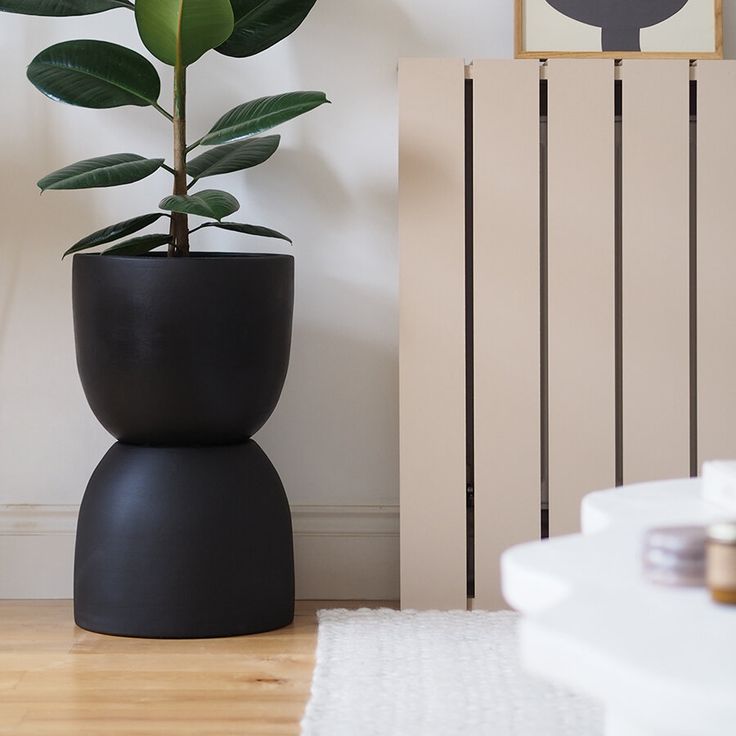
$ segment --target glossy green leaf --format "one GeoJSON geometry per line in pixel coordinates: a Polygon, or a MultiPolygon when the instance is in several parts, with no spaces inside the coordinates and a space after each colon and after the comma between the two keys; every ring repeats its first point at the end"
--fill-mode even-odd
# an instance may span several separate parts
{"type": "Polygon", "coordinates": [[[154,173],[164,163],[164,159],[146,159],[135,154],[123,153],[94,158],[78,162],[49,174],[37,183],[41,191],[52,190],[70,190],[117,186],[132,183],[143,179],[154,173]]]}
{"type": "Polygon", "coordinates": [[[102,255],[139,255],[147,253],[156,248],[170,243],[172,239],[171,235],[167,234],[151,234],[133,238],[118,244],[104,251],[102,255]]]}
{"type": "Polygon", "coordinates": [[[290,243],[294,242],[289,237],[279,232],[265,227],[246,224],[227,222],[219,222],[215,223],[207,223],[196,229],[208,227],[214,227],[225,230],[251,235],[284,240],[290,243]]]}
{"type": "Polygon", "coordinates": [[[64,253],[63,258],[74,253],[111,242],[127,236],[139,231],[152,224],[166,215],[160,212],[156,212],[140,216],[118,223],[97,231],[77,242],[64,253]]]}
{"type": "Polygon", "coordinates": [[[214,219],[218,221],[240,209],[240,205],[236,198],[226,192],[219,190],[204,190],[195,194],[189,195],[176,195],[165,198],[159,205],[161,209],[179,213],[191,214],[214,219]]]}
{"type": "Polygon", "coordinates": [[[155,104],[160,94],[160,79],[153,65],[141,55],[124,47],[103,41],[80,40],[60,43],[40,52],[28,67],[27,76],[37,89],[52,99],[87,108],[110,108],[128,105],[146,106],[155,104]]]}
{"type": "Polygon", "coordinates": [[[220,53],[234,57],[248,57],[264,51],[293,33],[301,24],[314,6],[316,0],[231,0],[235,19],[235,26],[232,34],[225,43],[217,48],[220,53]]]}
{"type": "Polygon", "coordinates": [[[205,145],[214,145],[226,143],[265,131],[299,116],[329,102],[323,92],[296,92],[261,98],[241,105],[226,113],[198,143],[205,145]]]}
{"type": "Polygon", "coordinates": [[[268,160],[276,151],[280,142],[280,135],[249,139],[213,148],[187,163],[187,173],[196,179],[229,173],[254,167],[268,160]]]}
{"type": "Polygon", "coordinates": [[[7,12],[27,15],[42,16],[78,16],[98,13],[117,8],[124,8],[133,9],[134,5],[126,0],[0,0],[0,12],[7,12]]]}
{"type": "Polygon", "coordinates": [[[138,28],[141,39],[150,52],[164,63],[175,66],[178,59],[181,64],[186,66],[196,61],[206,52],[221,44],[231,35],[234,25],[233,11],[229,0],[137,0],[135,9],[138,28]]]}

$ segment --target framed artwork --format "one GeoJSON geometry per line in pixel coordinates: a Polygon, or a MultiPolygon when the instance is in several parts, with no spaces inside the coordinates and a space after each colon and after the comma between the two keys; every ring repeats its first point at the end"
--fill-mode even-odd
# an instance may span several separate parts
{"type": "Polygon", "coordinates": [[[583,57],[622,58],[641,57],[702,59],[723,57],[722,36],[722,0],[516,0],[516,58],[583,57]]]}

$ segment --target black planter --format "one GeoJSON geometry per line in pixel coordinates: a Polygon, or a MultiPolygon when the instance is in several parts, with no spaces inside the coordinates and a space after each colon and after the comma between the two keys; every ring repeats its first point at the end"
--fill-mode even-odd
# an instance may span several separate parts
{"type": "Polygon", "coordinates": [[[254,633],[287,625],[293,620],[294,576],[290,509],[278,474],[257,444],[253,441],[221,447],[181,448],[147,448],[116,443],[107,453],[91,477],[80,511],[75,560],[75,615],[78,626],[103,633],[147,637],[207,637],[254,633]]]}
{"type": "Polygon", "coordinates": [[[203,255],[184,258],[75,255],[73,273],[74,324],[78,368],[87,399],[98,420],[116,439],[127,443],[151,445],[213,445],[245,442],[264,425],[278,402],[289,362],[293,306],[293,258],[279,255],[203,255]]]}
{"type": "Polygon", "coordinates": [[[74,257],[73,284],[74,325],[79,372],[90,406],[101,423],[119,440],[101,462],[90,481],[80,510],[75,557],[75,618],[79,626],[102,633],[148,637],[212,637],[259,632],[287,625],[293,620],[294,578],[290,512],[281,481],[267,457],[250,437],[266,422],[278,401],[288,367],[293,309],[293,259],[289,256],[205,254],[185,258],[78,255],[74,257]]]}

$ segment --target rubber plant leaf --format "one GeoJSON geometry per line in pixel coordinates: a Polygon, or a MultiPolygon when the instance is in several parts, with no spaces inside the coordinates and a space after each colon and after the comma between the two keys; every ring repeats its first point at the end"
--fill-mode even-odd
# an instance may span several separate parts
{"type": "Polygon", "coordinates": [[[213,148],[188,162],[187,167],[187,173],[196,179],[230,173],[254,167],[268,160],[276,151],[280,142],[280,136],[257,137],[213,148]]]}
{"type": "Polygon", "coordinates": [[[185,66],[195,62],[205,53],[221,44],[231,35],[234,25],[233,11],[229,0],[137,0],[135,10],[139,34],[144,44],[153,55],[165,63],[174,66],[178,63],[185,66]]]}
{"type": "Polygon", "coordinates": [[[303,22],[315,4],[316,0],[231,0],[235,19],[235,26],[232,34],[225,43],[217,47],[217,51],[228,56],[242,58],[257,54],[269,48],[292,34],[303,22]]]}
{"type": "Polygon", "coordinates": [[[0,12],[7,12],[27,15],[64,17],[69,16],[78,16],[98,13],[118,8],[127,8],[132,10],[135,6],[126,0],[0,0],[0,12]]]}
{"type": "Polygon", "coordinates": [[[189,195],[176,195],[165,198],[159,205],[161,209],[174,212],[196,215],[217,220],[221,220],[240,209],[239,201],[229,193],[219,190],[204,190],[195,194],[189,195]]]}
{"type": "Polygon", "coordinates": [[[139,255],[147,253],[156,248],[170,243],[172,239],[171,235],[167,234],[151,234],[130,239],[103,251],[103,255],[139,255]]]}
{"type": "Polygon", "coordinates": [[[271,238],[280,239],[292,243],[291,238],[277,231],[265,227],[246,224],[227,222],[218,222],[214,223],[206,223],[200,227],[214,227],[225,230],[250,235],[271,238]]]}
{"type": "Polygon", "coordinates": [[[149,176],[159,169],[164,162],[164,159],[147,159],[135,154],[123,153],[104,156],[81,161],[58,170],[44,177],[38,182],[38,186],[42,191],[51,190],[71,190],[119,186],[139,181],[149,176]]]}
{"type": "Polygon", "coordinates": [[[243,104],[226,113],[198,143],[204,145],[215,145],[222,144],[260,133],[295,118],[329,102],[324,92],[302,91],[261,98],[243,104]]]}
{"type": "Polygon", "coordinates": [[[74,253],[111,242],[127,236],[139,231],[159,220],[162,217],[167,216],[163,213],[157,212],[139,216],[107,227],[91,234],[80,240],[72,246],[64,253],[63,258],[74,253]]]}
{"type": "Polygon", "coordinates": [[[44,94],[52,99],[81,107],[101,109],[128,105],[147,106],[155,104],[160,94],[160,79],[153,65],[141,55],[127,48],[107,42],[91,40],[77,40],[57,44],[39,53],[28,66],[27,75],[32,84],[44,94]]]}

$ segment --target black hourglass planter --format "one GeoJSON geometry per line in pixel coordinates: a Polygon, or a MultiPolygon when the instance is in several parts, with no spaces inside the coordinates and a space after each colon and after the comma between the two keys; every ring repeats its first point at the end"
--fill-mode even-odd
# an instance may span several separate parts
{"type": "Polygon", "coordinates": [[[602,51],[636,52],[641,50],[640,43],[640,30],[660,23],[676,14],[685,6],[688,0],[546,0],[550,5],[563,14],[573,19],[602,29],[602,51]]]}
{"type": "Polygon", "coordinates": [[[75,255],[73,274],[74,329],[80,377],[91,408],[104,427],[118,440],[98,466],[87,487],[80,511],[75,554],[75,620],[81,627],[103,633],[131,636],[177,638],[225,636],[258,632],[286,626],[293,620],[294,584],[291,518],[283,485],[267,457],[251,437],[267,420],[278,402],[288,368],[293,310],[293,258],[279,255],[197,254],[187,258],[75,255]]]}
{"type": "Polygon", "coordinates": [[[290,256],[196,254],[186,258],[75,255],[73,273],[73,309],[78,368],[87,399],[98,420],[118,441],[146,445],[220,445],[246,441],[264,425],[278,402],[288,368],[293,308],[293,260],[290,256]]]}

